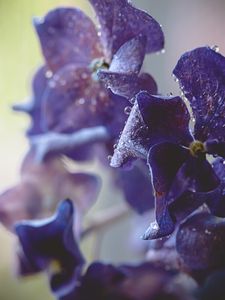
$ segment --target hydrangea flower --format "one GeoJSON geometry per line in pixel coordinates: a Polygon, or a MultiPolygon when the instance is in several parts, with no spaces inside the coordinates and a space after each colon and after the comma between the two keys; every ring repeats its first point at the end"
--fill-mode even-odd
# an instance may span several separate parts
{"type": "Polygon", "coordinates": [[[74,287],[80,274],[84,261],[83,257],[74,238],[73,229],[74,211],[72,203],[70,200],[64,200],[59,206],[55,215],[51,218],[40,221],[23,221],[17,224],[15,228],[17,234],[21,245],[21,248],[18,254],[20,261],[20,267],[18,271],[23,275],[33,274],[44,270],[48,270],[48,274],[52,291],[59,297],[60,297],[70,292],[74,287]],[[57,267],[56,271],[53,267],[57,267]]]}
{"type": "Polygon", "coordinates": [[[208,47],[203,47],[194,50],[183,55],[175,68],[174,73],[180,81],[181,87],[190,104],[195,120],[195,126],[192,132],[189,126],[190,114],[184,101],[179,97],[170,97],[154,96],[146,92],[141,92],[136,96],[134,105],[111,161],[111,165],[117,167],[130,162],[134,158],[139,157],[147,159],[151,172],[156,201],[156,222],[152,223],[142,238],[147,239],[152,239],[167,235],[173,232],[176,222],[185,217],[205,201],[215,215],[224,216],[224,207],[221,212],[220,206],[224,206],[221,197],[223,193],[223,183],[224,177],[220,178],[206,158],[207,153],[225,157],[224,146],[225,141],[224,126],[224,84],[225,58],[208,47]]]}

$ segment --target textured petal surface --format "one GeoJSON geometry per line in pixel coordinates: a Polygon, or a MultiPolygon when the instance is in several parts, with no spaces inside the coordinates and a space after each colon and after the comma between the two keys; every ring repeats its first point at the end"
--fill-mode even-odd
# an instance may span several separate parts
{"type": "Polygon", "coordinates": [[[162,142],[170,142],[184,145],[188,146],[192,138],[189,131],[189,124],[190,118],[189,113],[184,103],[180,97],[169,97],[153,96],[146,92],[142,92],[137,95],[137,100],[140,111],[146,126],[148,126],[148,132],[149,146],[162,142]]]}
{"type": "Polygon", "coordinates": [[[186,53],[181,57],[173,72],[175,76],[179,79],[180,85],[186,97],[190,102],[196,123],[195,124],[195,138],[204,141],[208,139],[217,139],[225,142],[224,120],[225,116],[225,58],[214,50],[208,47],[202,47],[186,53]]]}
{"type": "Polygon", "coordinates": [[[163,143],[155,146],[150,150],[148,158],[148,163],[151,171],[152,177],[152,181],[154,189],[155,195],[155,199],[156,221],[150,225],[143,237],[145,239],[153,239],[162,237],[168,235],[172,233],[174,229],[174,223],[169,212],[169,204],[168,193],[171,187],[175,176],[180,167],[184,162],[187,158],[188,152],[184,149],[177,145],[169,143],[163,143]]]}
{"type": "Polygon", "coordinates": [[[34,25],[39,37],[43,54],[45,58],[47,66],[54,72],[69,63],[77,63],[83,65],[87,65],[95,58],[101,57],[102,55],[100,44],[95,27],[91,20],[81,11],[75,8],[65,8],[57,8],[51,11],[42,19],[34,18],[34,25]]]}
{"type": "Polygon", "coordinates": [[[141,116],[137,102],[136,102],[133,107],[129,106],[130,114],[119,140],[119,141],[116,147],[110,163],[112,167],[119,167],[130,163],[130,162],[138,157],[146,159],[148,151],[148,143],[146,139],[147,137],[147,128],[144,123],[142,116],[141,116]]]}
{"type": "Polygon", "coordinates": [[[109,71],[113,72],[126,73],[139,73],[143,63],[145,55],[146,41],[146,37],[141,35],[134,38],[122,45],[113,57],[112,61],[109,68],[109,71]]]}
{"type": "Polygon", "coordinates": [[[107,90],[98,82],[93,80],[91,72],[88,68],[78,68],[74,65],[68,65],[54,75],[49,83],[44,96],[44,111],[47,122],[46,126],[49,130],[53,130],[59,132],[69,133],[79,129],[94,126],[109,124],[115,118],[114,113],[116,102],[112,101],[107,90]]]}
{"type": "Polygon", "coordinates": [[[132,169],[128,170],[119,169],[117,170],[118,176],[118,184],[124,193],[125,199],[132,208],[141,214],[149,210],[154,207],[154,199],[151,181],[149,174],[148,169],[144,162],[140,161],[132,169]]]}
{"type": "Polygon", "coordinates": [[[112,57],[123,44],[137,35],[142,34],[146,36],[147,40],[146,53],[158,51],[162,49],[164,45],[164,38],[162,30],[159,24],[149,15],[147,13],[135,8],[131,5],[129,1],[125,0],[89,0],[93,6],[96,12],[100,25],[100,37],[105,50],[106,57],[107,57],[109,61],[112,57]]]}
{"type": "Polygon", "coordinates": [[[219,217],[225,217],[225,165],[224,160],[218,158],[218,159],[215,160],[212,165],[215,172],[221,182],[214,196],[213,196],[206,200],[206,202],[212,214],[219,217]]]}
{"type": "Polygon", "coordinates": [[[79,270],[83,264],[84,260],[75,241],[73,233],[73,224],[74,214],[72,202],[69,200],[64,200],[59,206],[56,214],[52,218],[39,221],[25,221],[17,224],[15,229],[22,247],[24,255],[29,263],[34,267],[33,271],[35,272],[47,269],[49,270],[50,283],[53,291],[59,295],[62,295],[69,290],[73,288],[76,283],[76,279],[79,270]],[[59,265],[60,269],[57,273],[51,272],[51,263],[56,261],[59,265]]]}
{"type": "Polygon", "coordinates": [[[223,219],[219,218],[213,216],[208,213],[198,213],[193,216],[187,219],[180,227],[177,234],[176,248],[182,260],[190,269],[195,270],[203,270],[220,268],[225,265],[224,245],[225,237],[225,223],[223,219]]]}
{"type": "Polygon", "coordinates": [[[102,70],[98,72],[98,76],[99,80],[103,82],[106,86],[106,87],[111,89],[112,92],[116,94],[126,98],[132,102],[133,101],[133,97],[141,91],[147,91],[152,94],[156,94],[157,92],[157,85],[155,81],[152,76],[146,73],[144,73],[138,76],[137,74],[114,73],[110,71],[108,71],[102,70]]]}

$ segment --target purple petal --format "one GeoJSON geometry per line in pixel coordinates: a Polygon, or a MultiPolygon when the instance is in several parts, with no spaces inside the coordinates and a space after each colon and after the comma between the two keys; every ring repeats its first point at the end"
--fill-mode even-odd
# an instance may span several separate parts
{"type": "Polygon", "coordinates": [[[29,114],[31,118],[31,125],[27,132],[28,136],[30,136],[43,133],[44,132],[42,123],[43,121],[42,111],[43,95],[47,86],[47,83],[49,79],[48,77],[48,73],[51,74],[50,70],[49,72],[45,66],[38,69],[34,76],[32,84],[33,94],[32,98],[29,103],[22,104],[18,104],[13,106],[13,109],[17,111],[21,111],[29,114]]]}
{"type": "Polygon", "coordinates": [[[184,145],[189,146],[189,144],[192,140],[189,130],[189,124],[190,118],[189,113],[186,106],[180,97],[169,97],[153,96],[146,92],[142,92],[137,95],[137,100],[140,111],[146,126],[148,126],[148,134],[149,146],[153,146],[155,144],[163,142],[170,142],[184,145]]]}
{"type": "Polygon", "coordinates": [[[140,161],[139,163],[135,165],[132,169],[128,170],[119,169],[117,170],[118,176],[118,184],[124,193],[125,199],[132,208],[141,214],[149,210],[154,207],[154,200],[151,182],[151,180],[146,164],[140,161]]]}
{"type": "Polygon", "coordinates": [[[218,177],[213,170],[211,166],[207,160],[201,158],[189,157],[186,161],[181,167],[177,173],[173,181],[169,194],[169,198],[175,198],[177,197],[187,190],[195,192],[206,193],[215,190],[219,186],[220,182],[218,177]]]}
{"type": "Polygon", "coordinates": [[[183,262],[189,269],[194,270],[206,270],[211,269],[211,271],[217,268],[222,268],[225,264],[224,248],[225,246],[225,224],[224,220],[213,216],[208,213],[198,213],[193,216],[187,219],[180,227],[177,234],[176,248],[183,262]]]}
{"type": "Polygon", "coordinates": [[[67,64],[72,63],[78,64],[86,66],[95,58],[102,57],[102,53],[101,48],[95,27],[92,21],[81,11],[75,8],[56,8],[48,13],[43,19],[34,18],[34,25],[39,37],[43,54],[47,64],[51,71],[56,71],[67,64]]]}
{"type": "Polygon", "coordinates": [[[181,166],[187,158],[188,152],[184,149],[177,145],[169,143],[163,143],[155,146],[150,150],[148,158],[148,163],[151,170],[153,187],[154,187],[155,197],[156,222],[152,223],[142,238],[147,239],[153,239],[158,238],[169,235],[173,232],[174,228],[174,223],[169,212],[169,201],[167,195],[170,189],[177,172],[181,166]]]}
{"type": "Polygon", "coordinates": [[[146,37],[141,35],[134,38],[122,45],[113,57],[112,61],[110,65],[109,70],[110,72],[127,73],[134,73],[138,74],[139,73],[143,63],[145,55],[146,41],[146,37]]]}
{"type": "Polygon", "coordinates": [[[93,80],[91,72],[88,68],[80,68],[74,65],[68,65],[55,74],[49,83],[44,95],[44,108],[45,118],[47,121],[46,127],[50,130],[58,132],[70,133],[83,128],[107,124],[110,123],[113,117],[112,112],[116,104],[111,99],[107,90],[101,86],[99,82],[93,80]]]}
{"type": "Polygon", "coordinates": [[[130,162],[138,157],[146,159],[147,157],[148,149],[147,134],[148,132],[141,115],[139,109],[137,101],[132,108],[130,107],[131,112],[123,130],[116,148],[112,157],[110,165],[113,167],[118,167],[123,166],[130,163],[130,162]]]}
{"type": "Polygon", "coordinates": [[[223,160],[218,158],[218,159],[215,160],[212,165],[214,170],[216,174],[220,180],[221,181],[220,185],[216,190],[212,196],[207,199],[206,202],[212,214],[218,217],[225,217],[225,165],[223,160]]]}
{"type": "Polygon", "coordinates": [[[145,35],[147,39],[146,53],[149,53],[161,50],[164,45],[164,38],[162,30],[159,24],[149,15],[145,12],[135,8],[126,0],[116,0],[112,1],[96,0],[89,0],[93,6],[96,12],[100,25],[100,37],[105,50],[105,54],[109,61],[110,61],[112,57],[124,43],[140,34],[145,35]]]}
{"type": "Polygon", "coordinates": [[[133,97],[141,91],[148,91],[149,93],[156,94],[157,92],[157,85],[155,81],[152,76],[146,73],[144,73],[139,76],[135,74],[113,73],[113,72],[105,70],[100,70],[98,73],[98,77],[100,81],[101,81],[105,84],[107,88],[110,88],[113,93],[119,95],[128,99],[132,102],[133,101],[133,97]]]}
{"type": "Polygon", "coordinates": [[[175,76],[179,79],[180,85],[186,97],[190,102],[196,123],[195,124],[195,138],[204,141],[208,139],[217,139],[221,141],[225,141],[224,127],[225,103],[224,99],[225,97],[225,83],[224,79],[225,75],[225,58],[221,55],[208,47],[202,47],[186,53],[181,57],[173,72],[175,76]]]}
{"type": "Polygon", "coordinates": [[[17,224],[15,229],[22,247],[23,253],[35,272],[48,269],[50,272],[49,274],[51,287],[54,293],[60,296],[63,295],[73,289],[81,268],[84,263],[84,261],[73,235],[73,224],[74,214],[72,202],[69,200],[64,200],[59,206],[56,214],[52,218],[39,221],[25,221],[17,224]],[[58,273],[51,273],[51,263],[56,261],[60,266],[58,273]]]}
{"type": "Polygon", "coordinates": [[[214,140],[210,140],[206,141],[205,145],[207,152],[207,153],[220,156],[224,158],[225,158],[225,142],[221,142],[216,139],[214,140]]]}

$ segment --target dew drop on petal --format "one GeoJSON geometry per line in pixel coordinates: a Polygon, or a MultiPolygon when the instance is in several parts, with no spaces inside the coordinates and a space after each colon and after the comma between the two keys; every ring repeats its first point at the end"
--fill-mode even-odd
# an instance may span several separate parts
{"type": "Polygon", "coordinates": [[[218,53],[219,51],[219,46],[215,45],[214,44],[211,48],[212,50],[218,53]]]}
{"type": "Polygon", "coordinates": [[[124,113],[128,115],[131,113],[132,107],[131,106],[127,106],[126,108],[125,106],[124,113]]]}

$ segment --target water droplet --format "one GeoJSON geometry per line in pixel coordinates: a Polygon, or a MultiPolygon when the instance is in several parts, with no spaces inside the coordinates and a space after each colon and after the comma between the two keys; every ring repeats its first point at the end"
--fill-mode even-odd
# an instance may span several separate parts
{"type": "Polygon", "coordinates": [[[112,157],[110,154],[107,158],[110,162],[112,158],[112,157]]]}
{"type": "Polygon", "coordinates": [[[167,51],[164,49],[162,49],[161,52],[163,54],[167,51]]]}
{"type": "Polygon", "coordinates": [[[47,70],[45,74],[45,77],[49,79],[50,78],[53,76],[53,72],[51,70],[47,70]]]}
{"type": "Polygon", "coordinates": [[[219,51],[219,46],[215,45],[214,44],[211,48],[212,50],[218,53],[219,51]]]}
{"type": "Polygon", "coordinates": [[[128,115],[131,113],[132,107],[131,106],[127,106],[126,108],[125,106],[124,113],[128,115]]]}

